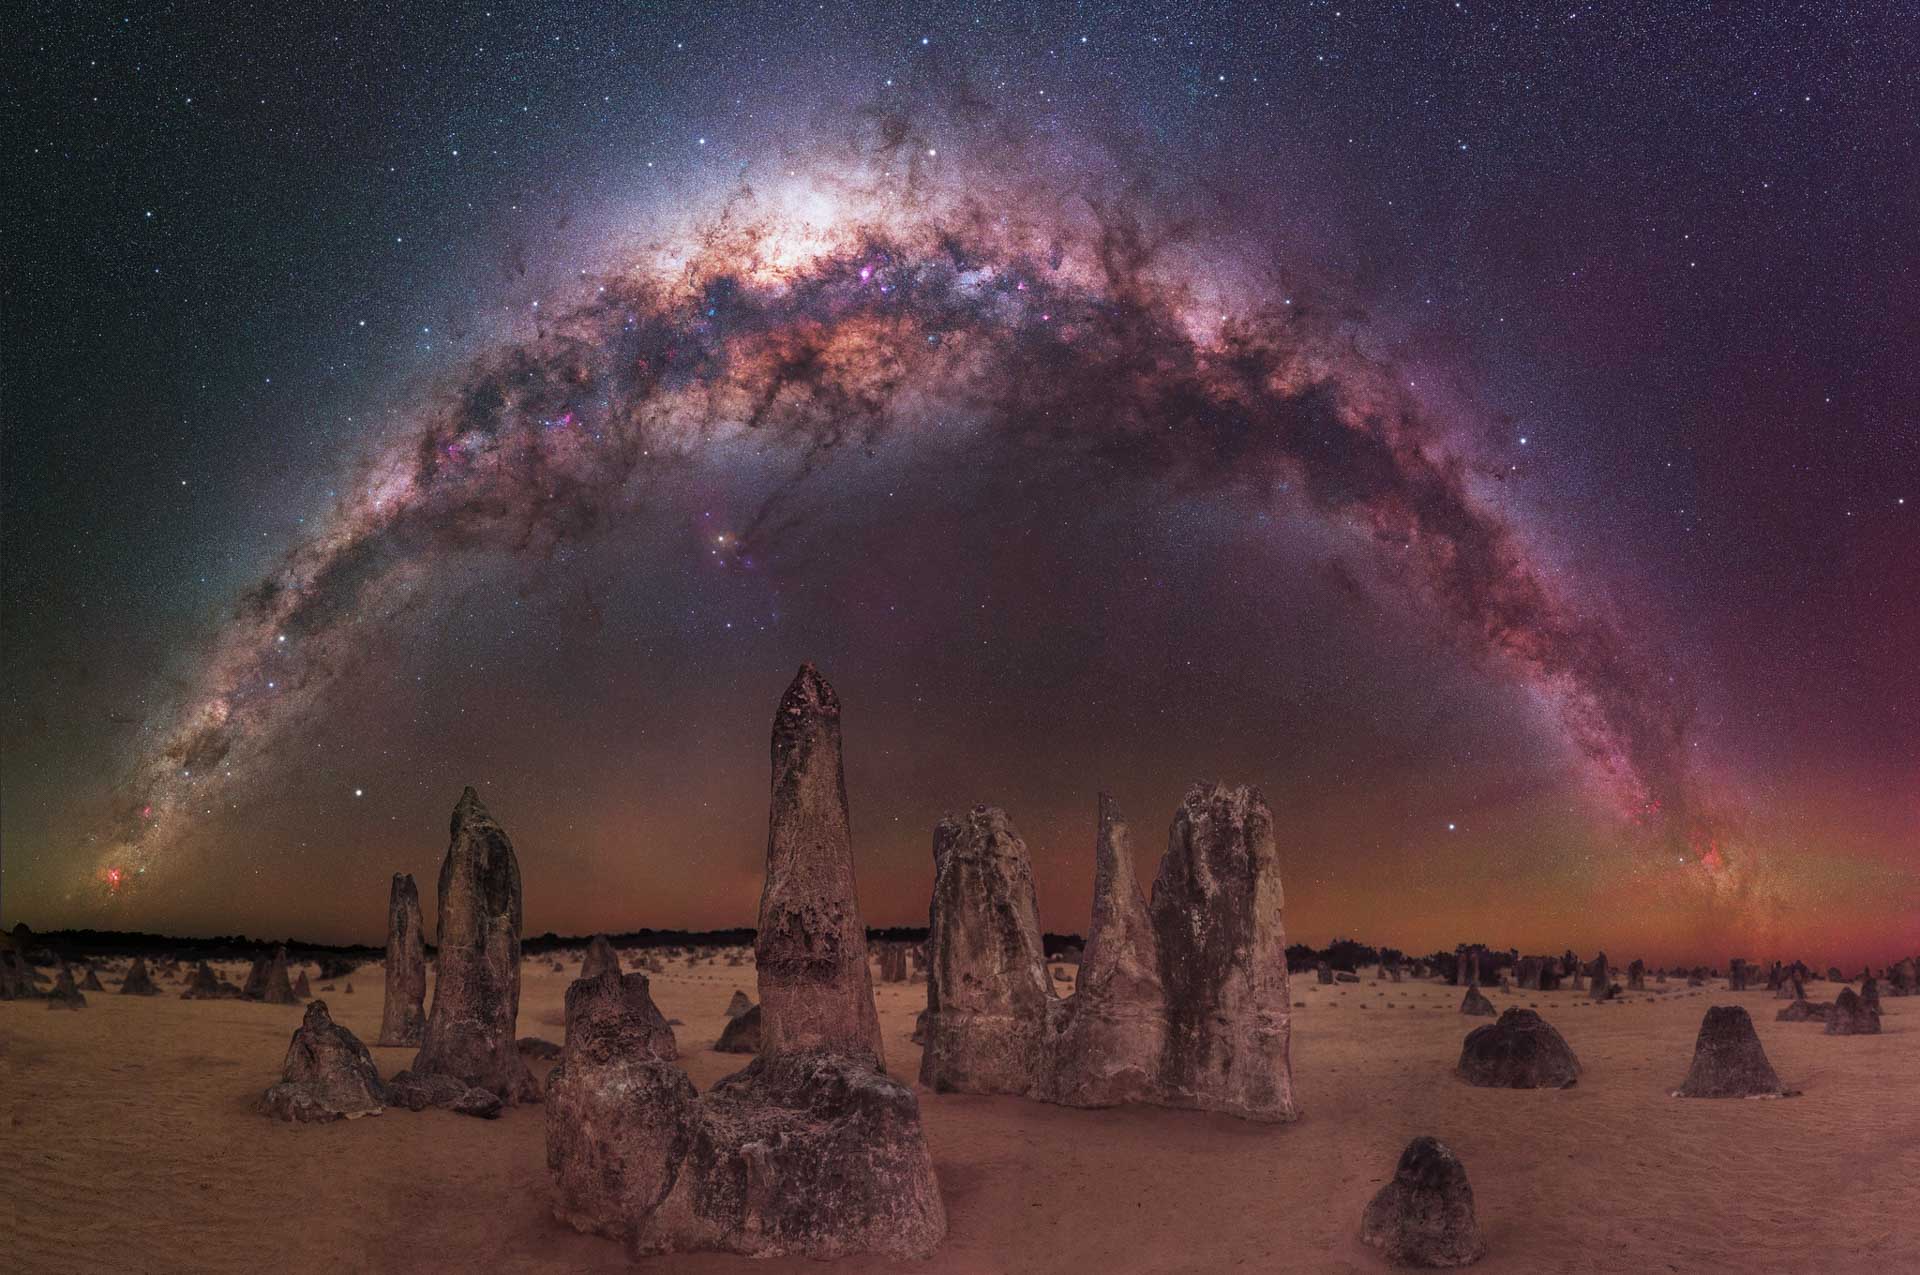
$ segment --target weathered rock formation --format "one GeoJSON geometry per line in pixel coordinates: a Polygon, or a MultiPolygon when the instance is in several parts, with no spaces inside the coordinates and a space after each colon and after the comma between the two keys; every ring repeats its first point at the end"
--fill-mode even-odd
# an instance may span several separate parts
{"type": "Polygon", "coordinates": [[[1839,993],[1832,1009],[1826,1017],[1825,1034],[1834,1035],[1878,1034],[1881,1029],[1879,1013],[1865,1003],[1848,987],[1839,993]]]}
{"type": "Polygon", "coordinates": [[[1859,996],[1863,1005],[1877,1014],[1882,1009],[1879,991],[1878,979],[1870,977],[1864,980],[1859,996]]]}
{"type": "Polygon", "coordinates": [[[144,957],[136,955],[122,981],[119,994],[128,995],[155,996],[160,994],[158,987],[153,983],[145,962],[144,957]]]}
{"type": "Polygon", "coordinates": [[[1776,1021],[1789,1022],[1811,1021],[1816,1019],[1824,1021],[1834,1007],[1832,1002],[1814,1002],[1804,999],[1794,1001],[1776,1013],[1776,1021]]]}
{"type": "Polygon", "coordinates": [[[411,1071],[419,1075],[447,1075],[497,1094],[506,1105],[539,1100],[538,1090],[515,1046],[520,977],[521,881],[511,842],[470,787],[464,791],[451,819],[449,847],[441,868],[438,886],[437,978],[433,1001],[411,1071]]]}
{"type": "Polygon", "coordinates": [[[93,966],[89,964],[86,968],[84,977],[79,984],[79,988],[82,992],[89,991],[101,992],[105,990],[101,983],[93,966]]]}
{"type": "Polygon", "coordinates": [[[312,992],[306,971],[302,969],[292,985],[292,993],[296,1002],[303,1002],[312,998],[312,992]]]}
{"type": "Polygon", "coordinates": [[[811,665],[804,665],[786,692],[776,713],[771,750],[773,773],[767,872],[754,948],[766,1051],[778,1053],[817,1049],[884,1056],[867,958],[865,929],[857,907],[842,755],[840,707],[836,693],[811,665]]]}
{"type": "Polygon", "coordinates": [[[716,1052],[750,1054],[759,1054],[762,1041],[762,1015],[760,1006],[750,1004],[747,1009],[736,1015],[731,1015],[720,1036],[713,1047],[716,1052]]]}
{"type": "Polygon", "coordinates": [[[1050,993],[1028,850],[1002,810],[979,805],[965,815],[942,819],[932,837],[935,871],[928,943],[933,965],[928,998],[928,1040],[922,1058],[920,1081],[933,1090],[993,1094],[1030,1094],[1043,1090],[1047,1084],[1050,993]]]}
{"type": "Polygon", "coordinates": [[[1132,1101],[1224,1111],[1249,1119],[1281,1121],[1297,1118],[1288,1051],[1290,1025],[1280,880],[1270,812],[1256,790],[1196,784],[1175,816],[1150,905],[1139,897],[1117,807],[1102,797],[1094,917],[1074,998],[1061,1003],[1050,996],[1026,849],[1003,812],[986,806],[943,822],[936,833],[936,883],[931,912],[929,999],[921,1079],[936,1089],[1015,1094],[1083,1106],[1132,1101]]]}
{"type": "Polygon", "coordinates": [[[753,1002],[742,990],[736,989],[725,1010],[725,1016],[730,1020],[735,1019],[753,1009],[753,1002]]]}
{"type": "Polygon", "coordinates": [[[856,902],[839,749],[839,704],[831,689],[811,666],[804,666],[782,701],[775,725],[768,872],[756,946],[763,1048],[752,1064],[700,1095],[677,1067],[654,1056],[631,1013],[613,1015],[603,1029],[589,1030],[589,1013],[604,1014],[605,996],[569,993],[567,1045],[550,1081],[546,1145],[557,1188],[555,1215],[577,1228],[625,1239],[632,1255],[711,1249],[753,1256],[839,1257],[870,1252],[900,1259],[929,1254],[945,1234],[946,1218],[912,1090],[888,1078],[881,1063],[864,931],[856,902]]]}
{"type": "Polygon", "coordinates": [[[1156,1080],[1166,1045],[1166,1020],[1157,941],[1148,908],[1137,883],[1128,828],[1114,799],[1102,793],[1098,800],[1093,911],[1088,941],[1081,953],[1076,992],[1068,1003],[1048,1009],[1057,1028],[1049,1054],[1051,1084],[1037,1096],[1073,1106],[1106,1106],[1154,1100],[1156,1080]]]}
{"type": "Polygon", "coordinates": [[[1316,963],[1316,976],[1318,985],[1332,985],[1334,981],[1333,972],[1328,961],[1321,960],[1316,963]]]}
{"type": "Polygon", "coordinates": [[[610,970],[617,974],[622,971],[619,955],[605,935],[595,935],[590,943],[582,963],[579,978],[585,980],[595,979],[603,972],[610,970]]]}
{"type": "Polygon", "coordinates": [[[348,1030],[332,1022],[325,1002],[317,1000],[308,1004],[302,1025],[294,1032],[283,1068],[281,1081],[265,1091],[260,1101],[260,1110],[276,1119],[300,1122],[319,1122],[379,1113],[388,1098],[367,1048],[348,1030]]]}
{"type": "Polygon", "coordinates": [[[206,961],[200,961],[190,976],[188,985],[181,993],[181,999],[240,999],[242,989],[219,978],[206,961]]]}
{"type": "Polygon", "coordinates": [[[248,978],[242,990],[242,999],[273,1004],[297,1004],[288,974],[285,946],[279,946],[271,953],[256,958],[250,970],[248,978]]]}
{"type": "Polygon", "coordinates": [[[37,982],[36,971],[11,947],[0,947],[0,1000],[34,999],[41,995],[37,982]]]}
{"type": "Polygon", "coordinates": [[[1389,1261],[1404,1266],[1443,1268],[1463,1267],[1483,1256],[1486,1247],[1476,1220],[1473,1193],[1462,1164],[1447,1146],[1432,1137],[1415,1137],[1400,1157],[1394,1178],[1377,1193],[1363,1214],[1360,1237],[1363,1242],[1382,1251],[1389,1261]]]}
{"type": "Polygon", "coordinates": [[[426,1020],[424,1002],[427,984],[421,909],[416,883],[410,874],[394,873],[390,884],[387,939],[385,954],[385,988],[382,1023],[377,1042],[383,1046],[417,1046],[422,1042],[426,1020]]]}
{"type": "Polygon", "coordinates": [[[1643,961],[1637,958],[1630,963],[1628,970],[1628,976],[1627,991],[1643,991],[1645,987],[1645,976],[1646,968],[1643,961]]]}
{"type": "Polygon", "coordinates": [[[47,993],[46,1000],[48,1009],[63,1009],[78,1010],[86,1007],[86,1000],[75,984],[70,970],[63,965],[56,979],[54,987],[47,993]]]}
{"type": "Polygon", "coordinates": [[[1698,1033],[1692,1066],[1675,1096],[1697,1098],[1781,1097],[1787,1093],[1767,1058],[1747,1010],[1738,1006],[1718,1006],[1708,1009],[1698,1033]]]}
{"type": "Polygon", "coordinates": [[[1459,1013],[1475,1016],[1495,1016],[1497,1012],[1493,1004],[1479,991],[1477,986],[1470,985],[1459,1008],[1459,1013]]]}
{"type": "Polygon", "coordinates": [[[1475,1086],[1505,1088],[1566,1088],[1576,1083],[1581,1066],[1562,1036],[1533,1010],[1514,1008],[1503,1012],[1496,1024],[1476,1028],[1464,1041],[1458,1069],[1463,1078],[1475,1086]]]}

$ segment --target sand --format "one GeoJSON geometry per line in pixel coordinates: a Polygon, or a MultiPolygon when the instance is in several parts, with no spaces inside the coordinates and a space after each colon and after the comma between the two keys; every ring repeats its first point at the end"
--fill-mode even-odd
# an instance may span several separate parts
{"type": "MultiPolygon", "coordinates": [[[[1432,983],[1364,983],[1323,987],[1296,976],[1293,1057],[1305,1118],[1282,1128],[1157,1108],[1080,1112],[1012,1099],[920,1094],[951,1219],[948,1242],[926,1263],[767,1261],[694,1254],[652,1259],[639,1269],[677,1272],[1192,1272],[1341,1272],[1391,1269],[1355,1239],[1361,1212],[1413,1135],[1435,1134],[1466,1163],[1490,1253],[1474,1270],[1496,1272],[1920,1271],[1920,1000],[1887,999],[1880,1037],[1827,1038],[1818,1023],[1777,1024],[1772,994],[1683,987],[1594,1006],[1582,993],[1488,992],[1497,1008],[1534,1005],[1562,1031],[1587,1068],[1578,1087],[1555,1092],[1475,1090],[1451,1075],[1463,1034],[1486,1021],[1458,1015],[1459,990],[1432,983]],[[1780,1077],[1804,1096],[1780,1101],[1675,1100],[1701,1016],[1710,1004],[1745,1004],[1780,1077]]],[[[49,1013],[41,1003],[0,1003],[0,1112],[12,1181],[0,1214],[0,1250],[9,1271],[615,1271],[631,1269],[617,1243],[573,1233],[549,1217],[542,1108],[517,1108],[493,1123],[433,1110],[306,1127],[280,1126],[253,1113],[253,1100],[276,1077],[300,1007],[178,1000],[179,979],[163,979],[157,999],[91,994],[84,1013],[49,1013]]],[[[710,1051],[734,988],[753,993],[752,968],[678,962],[652,980],[656,1001],[677,1026],[683,1065],[702,1089],[746,1060],[710,1051]]],[[[925,985],[877,984],[890,1071],[911,1084],[920,1053],[908,1040],[925,985]]],[[[541,960],[526,965],[519,1033],[560,1041],[562,995],[578,964],[557,975],[541,960]]],[[[338,1020],[370,1043],[382,1016],[378,965],[355,971],[356,994],[318,992],[338,1020]]],[[[413,1050],[372,1048],[383,1077],[410,1063],[413,1050]]],[[[1831,1000],[1838,987],[1819,982],[1809,994],[1831,1000]]]]}

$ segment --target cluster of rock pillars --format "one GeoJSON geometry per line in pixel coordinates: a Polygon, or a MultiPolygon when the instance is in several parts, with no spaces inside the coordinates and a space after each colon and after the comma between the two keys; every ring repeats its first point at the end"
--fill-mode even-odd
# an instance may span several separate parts
{"type": "MultiPolygon", "coordinates": [[[[419,1046],[412,1066],[383,1083],[366,1048],[313,1000],[263,1109],[301,1122],[436,1105],[479,1116],[543,1098],[555,1216],[576,1228],[623,1241],[632,1254],[713,1249],[755,1256],[927,1255],[941,1243],[948,1225],[914,1090],[887,1075],[854,879],[836,692],[806,664],[781,700],[774,723],[767,869],[755,944],[758,1005],[737,994],[719,1048],[754,1054],[746,1067],[700,1094],[676,1063],[676,1042],[642,972],[623,972],[612,946],[597,940],[565,997],[565,1043],[541,1093],[517,1043],[522,885],[510,839],[469,787],[458,802],[438,883],[438,980],[428,1013],[419,894],[410,876],[392,880],[381,1045],[419,1046]]],[[[942,821],[936,831],[920,1081],[931,1091],[1010,1095],[1085,1108],[1137,1103],[1215,1111],[1262,1123],[1299,1119],[1289,1056],[1289,994],[1279,865],[1271,813],[1256,789],[1196,784],[1178,810],[1150,897],[1136,883],[1127,826],[1112,799],[1100,796],[1092,922],[1072,996],[1059,997],[1042,948],[1029,852],[1003,810],[984,806],[942,821]]],[[[1485,1253],[1464,1166],[1442,1142],[1417,1137],[1362,1217],[1361,1238],[1398,1264],[1459,1267],[1485,1253]]],[[[1472,1085],[1565,1088],[1582,1070],[1563,1036],[1531,1009],[1511,1009],[1465,1037],[1458,1072],[1472,1085]]],[[[1701,1025],[1692,1066],[1676,1097],[1786,1097],[1744,1008],[1714,1007],[1701,1025]]],[[[1490,1015],[1478,954],[1463,952],[1453,977],[1468,988],[1463,1013],[1490,1015]]],[[[283,953],[255,968],[263,998],[292,1002],[283,953]]],[[[1877,1030],[1877,1017],[1848,990],[1820,1016],[1877,1030]]],[[[1559,975],[1550,958],[1526,958],[1515,970],[1526,987],[1559,975]]],[[[1612,995],[1604,955],[1583,973],[1612,995]]],[[[881,962],[904,976],[905,951],[886,949],[881,962]]]]}

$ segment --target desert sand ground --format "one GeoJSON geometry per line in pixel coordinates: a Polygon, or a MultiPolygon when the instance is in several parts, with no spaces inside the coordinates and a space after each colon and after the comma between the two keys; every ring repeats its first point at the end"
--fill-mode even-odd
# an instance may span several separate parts
{"type": "MultiPolygon", "coordinates": [[[[717,1255],[673,1255],[640,1264],[656,1271],[1184,1272],[1347,1272],[1391,1269],[1355,1238],[1359,1216],[1411,1137],[1429,1132],[1453,1146],[1468,1168],[1488,1246],[1484,1272],[1920,1272],[1920,1000],[1887,999],[1880,1037],[1828,1038],[1818,1023],[1776,1024],[1771,994],[1677,985],[1597,1006],[1580,993],[1490,992],[1497,1008],[1534,1005],[1563,1032],[1587,1070],[1569,1091],[1494,1091],[1469,1087],[1451,1074],[1463,1035],[1481,1022],[1456,1013],[1460,991],[1435,983],[1376,984],[1370,973],[1357,985],[1294,978],[1293,1064],[1306,1115],[1290,1127],[1160,1109],[1070,1110],[1020,1100],[920,1093],[923,1115],[950,1214],[950,1238],[929,1261],[762,1262],[717,1255]],[[1805,1095],[1780,1102],[1674,1100],[1706,1007],[1745,1004],[1782,1080],[1805,1095]]],[[[251,1104],[278,1074],[300,1007],[178,999],[179,980],[161,979],[162,997],[120,997],[113,972],[83,1012],[49,1012],[40,1002],[0,1002],[0,1104],[11,1183],[0,1211],[0,1256],[9,1271],[616,1271],[630,1268],[618,1243],[572,1232],[549,1217],[541,1107],[518,1108],[491,1123],[432,1109],[298,1128],[263,1119],[251,1104]]],[[[734,988],[754,993],[752,968],[676,961],[652,979],[653,997],[676,1026],[683,1066],[702,1089],[747,1060],[711,1051],[734,988]]],[[[571,954],[562,975],[538,958],[525,964],[519,1034],[562,1038],[561,1000],[580,958],[571,954]]],[[[911,1083],[920,1057],[909,1038],[925,985],[877,984],[890,1071],[911,1083]]],[[[356,971],[354,994],[320,992],[337,1020],[371,1043],[381,1020],[382,976],[377,964],[356,971]]],[[[407,1065],[413,1050],[373,1048],[383,1077],[407,1065]]],[[[1820,982],[1809,995],[1830,1000],[1839,988],[1820,982]]]]}

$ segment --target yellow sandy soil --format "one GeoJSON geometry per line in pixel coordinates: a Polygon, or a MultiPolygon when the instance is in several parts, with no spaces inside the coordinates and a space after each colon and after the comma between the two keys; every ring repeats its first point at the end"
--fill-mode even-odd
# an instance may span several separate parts
{"type": "MultiPolygon", "coordinates": [[[[1431,983],[1364,983],[1324,987],[1296,978],[1293,1059],[1305,1119],[1284,1128],[1156,1108],[1083,1112],[1010,1099],[920,1094],[951,1220],[950,1238],[934,1259],[905,1268],[925,1272],[1346,1272],[1390,1269],[1354,1237],[1362,1209],[1413,1135],[1436,1134],[1466,1163],[1490,1251],[1480,1272],[1920,1272],[1920,999],[1888,1000],[1880,1037],[1827,1038],[1818,1023],[1776,1024],[1770,994],[1677,987],[1597,1007],[1577,993],[1490,993],[1497,1007],[1534,1004],[1563,1032],[1587,1069],[1578,1087],[1559,1092],[1476,1090],[1451,1074],[1465,1031],[1485,1021],[1457,1014],[1458,990],[1431,983]],[[1686,1072],[1700,1016],[1712,1003],[1746,1004],[1778,1073],[1805,1096],[1785,1101],[1693,1101],[1668,1096],[1686,1072]]],[[[120,997],[114,972],[82,1013],[52,1012],[36,1002],[0,1003],[0,1114],[9,1178],[0,1212],[0,1262],[7,1271],[611,1271],[629,1269],[618,1244],[573,1232],[550,1219],[541,1107],[515,1109],[493,1123],[432,1110],[296,1128],[256,1116],[252,1101],[276,1077],[300,1008],[177,999],[180,980],[161,980],[161,998],[120,997]]],[[[747,1060],[710,1051],[734,988],[754,992],[751,968],[677,962],[652,981],[656,1001],[677,1026],[683,1065],[702,1089],[747,1060]]],[[[920,1052],[908,1039],[924,985],[877,986],[890,1070],[911,1083],[920,1052]]],[[[641,1269],[673,1272],[888,1271],[891,1261],[767,1262],[697,1254],[654,1259],[641,1269]]],[[[528,961],[519,1033],[561,1040],[561,1001],[578,959],[562,974],[528,961]]],[[[356,972],[354,994],[320,992],[338,1021],[371,1042],[381,1019],[382,977],[377,964],[356,972]]],[[[373,1049],[383,1076],[408,1065],[412,1050],[373,1049]]]]}

